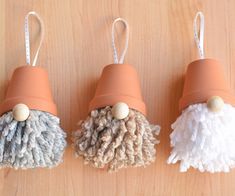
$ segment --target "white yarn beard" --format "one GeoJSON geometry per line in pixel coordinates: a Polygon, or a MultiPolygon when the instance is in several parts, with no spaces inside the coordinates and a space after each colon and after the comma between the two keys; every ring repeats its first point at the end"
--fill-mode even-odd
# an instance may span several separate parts
{"type": "Polygon", "coordinates": [[[0,167],[11,167],[16,169],[21,168],[23,169],[41,167],[48,167],[50,168],[58,165],[62,160],[63,153],[66,146],[66,139],[65,141],[66,133],[59,127],[59,118],[50,114],[49,113],[35,110],[30,110],[30,116],[26,121],[20,122],[13,119],[12,111],[6,113],[0,117],[0,167]]]}
{"type": "Polygon", "coordinates": [[[130,113],[125,119],[119,120],[116,119],[112,116],[111,111],[112,107],[108,106],[104,108],[92,111],[85,121],[81,121],[79,129],[74,134],[74,146],[76,155],[81,156],[85,159],[85,163],[101,169],[105,167],[110,171],[116,171],[119,169],[128,167],[147,166],[155,160],[156,152],[155,145],[160,142],[156,138],[160,131],[160,127],[157,125],[150,125],[145,116],[136,110],[130,109],[130,113]]]}
{"type": "Polygon", "coordinates": [[[225,104],[223,108],[220,112],[215,113],[210,111],[205,103],[203,104],[197,104],[191,105],[183,111],[181,115],[172,126],[173,131],[170,136],[171,140],[171,145],[173,149],[169,158],[168,159],[168,163],[176,163],[179,159],[180,163],[180,171],[183,172],[187,171],[191,167],[198,169],[202,172],[206,171],[211,173],[218,172],[229,172],[230,168],[235,167],[235,108],[229,104],[225,104]]]}

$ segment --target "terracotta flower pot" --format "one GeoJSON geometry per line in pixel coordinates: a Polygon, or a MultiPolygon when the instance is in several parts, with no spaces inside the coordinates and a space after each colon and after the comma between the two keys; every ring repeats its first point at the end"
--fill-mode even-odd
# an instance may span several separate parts
{"type": "Polygon", "coordinates": [[[133,66],[126,64],[110,64],[103,69],[102,74],[98,83],[94,97],[90,103],[89,107],[89,111],[107,106],[112,106],[118,102],[122,102],[126,103],[129,107],[138,111],[146,115],[146,107],[142,97],[139,79],[136,71],[133,66]]]}
{"type": "Polygon", "coordinates": [[[230,88],[228,84],[222,67],[217,60],[210,59],[204,59],[200,60],[197,60],[190,63],[187,69],[184,86],[182,99],[180,99],[179,106],[180,111],[181,111],[191,104],[202,103],[207,101],[210,97],[215,96],[219,96],[226,102],[235,105],[235,97],[230,88]]]}
{"type": "Polygon", "coordinates": [[[57,115],[57,109],[55,104],[54,104],[49,83],[48,75],[46,71],[42,68],[37,66],[32,66],[26,65],[28,66],[23,66],[19,67],[15,70],[9,83],[5,99],[0,106],[0,115],[13,109],[16,104],[22,103],[28,105],[29,109],[33,109],[48,112],[54,115],[57,115]]]}

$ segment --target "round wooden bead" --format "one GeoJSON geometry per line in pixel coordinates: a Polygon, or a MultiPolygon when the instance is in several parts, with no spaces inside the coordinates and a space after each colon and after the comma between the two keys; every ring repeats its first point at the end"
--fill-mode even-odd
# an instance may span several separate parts
{"type": "Polygon", "coordinates": [[[224,102],[222,98],[218,96],[212,96],[209,100],[208,98],[207,104],[207,106],[211,111],[216,112],[220,112],[218,111],[222,110],[223,106],[224,106],[224,102]]]}
{"type": "Polygon", "coordinates": [[[20,103],[20,104],[15,105],[13,109],[13,116],[16,121],[25,121],[29,116],[30,112],[28,106],[24,104],[20,103]]]}
{"type": "Polygon", "coordinates": [[[129,114],[129,108],[127,104],[122,102],[119,102],[117,103],[113,106],[111,111],[113,116],[117,119],[121,120],[122,119],[126,118],[129,114]]]}

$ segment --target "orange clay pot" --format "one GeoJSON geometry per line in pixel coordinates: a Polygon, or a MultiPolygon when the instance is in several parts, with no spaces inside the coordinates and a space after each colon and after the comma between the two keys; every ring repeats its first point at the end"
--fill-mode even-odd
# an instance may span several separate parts
{"type": "Polygon", "coordinates": [[[185,81],[182,98],[180,99],[179,106],[180,111],[181,111],[190,105],[193,104],[206,102],[210,97],[215,96],[219,96],[226,102],[232,105],[235,105],[235,97],[228,85],[222,66],[220,65],[218,61],[211,59],[202,59],[191,62],[188,67],[186,72],[185,81]]]}
{"type": "Polygon", "coordinates": [[[55,104],[54,104],[49,84],[48,75],[46,71],[42,68],[37,66],[33,67],[33,66],[28,65],[19,67],[14,71],[11,79],[9,83],[5,99],[0,106],[0,115],[13,109],[16,104],[22,103],[27,105],[31,109],[33,109],[48,112],[54,115],[57,115],[57,109],[55,104]]]}
{"type": "Polygon", "coordinates": [[[90,103],[89,107],[89,111],[107,106],[112,106],[118,102],[122,102],[126,103],[129,107],[138,111],[145,115],[146,115],[146,107],[142,97],[140,85],[138,76],[136,71],[133,66],[126,64],[110,64],[103,69],[101,77],[98,83],[94,97],[90,103]]]}

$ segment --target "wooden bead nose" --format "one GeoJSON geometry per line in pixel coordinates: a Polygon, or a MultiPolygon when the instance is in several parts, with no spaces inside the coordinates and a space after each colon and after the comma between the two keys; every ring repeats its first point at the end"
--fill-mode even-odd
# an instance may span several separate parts
{"type": "Polygon", "coordinates": [[[16,121],[25,121],[29,116],[29,109],[27,105],[21,103],[16,105],[15,105],[13,109],[13,116],[16,121]]]}
{"type": "Polygon", "coordinates": [[[222,98],[218,96],[213,96],[209,99],[208,99],[207,103],[207,107],[213,112],[217,112],[221,111],[224,105],[224,102],[222,98]]]}
{"type": "Polygon", "coordinates": [[[113,116],[117,119],[121,120],[122,119],[126,118],[129,114],[129,108],[127,104],[122,102],[119,102],[117,103],[113,106],[111,111],[113,116]]]}

